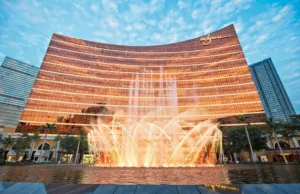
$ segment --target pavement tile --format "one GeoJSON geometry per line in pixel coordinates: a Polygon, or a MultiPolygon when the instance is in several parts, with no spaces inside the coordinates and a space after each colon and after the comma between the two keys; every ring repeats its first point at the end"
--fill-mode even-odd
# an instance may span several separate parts
{"type": "Polygon", "coordinates": [[[30,185],[34,183],[16,183],[12,185],[1,191],[0,194],[13,194],[18,192],[19,191],[26,189],[26,187],[30,186],[30,185]]]}
{"type": "Polygon", "coordinates": [[[93,193],[94,194],[113,194],[115,191],[117,187],[117,185],[99,185],[95,190],[93,193]]]}
{"type": "Polygon", "coordinates": [[[159,185],[157,189],[157,194],[178,194],[177,190],[176,185],[159,185]]]}
{"type": "Polygon", "coordinates": [[[73,194],[92,193],[94,192],[96,188],[98,188],[99,185],[91,184],[82,184],[81,187],[79,187],[75,189],[71,190],[73,191],[66,192],[63,194],[73,194]]]}
{"type": "Polygon", "coordinates": [[[213,190],[201,185],[198,185],[197,187],[201,194],[221,194],[218,192],[213,190]]]}
{"type": "Polygon", "coordinates": [[[126,194],[124,193],[129,194],[134,194],[136,190],[137,186],[135,185],[117,185],[117,187],[114,193],[115,194],[126,194]]]}
{"type": "Polygon", "coordinates": [[[136,190],[135,194],[156,194],[158,187],[158,185],[138,185],[136,190]]]}
{"type": "Polygon", "coordinates": [[[224,185],[209,184],[209,185],[149,185],[109,185],[87,184],[65,184],[49,183],[45,184],[39,183],[20,183],[0,182],[0,194],[61,194],[59,193],[68,194],[79,194],[83,193],[88,194],[153,194],[226,194],[253,194],[251,193],[260,194],[300,194],[300,184],[264,184],[224,185]]]}
{"type": "Polygon", "coordinates": [[[264,191],[265,193],[270,194],[276,193],[277,194],[286,194],[286,193],[279,189],[279,188],[272,184],[256,184],[255,186],[264,191]]]}
{"type": "Polygon", "coordinates": [[[300,193],[300,184],[274,184],[274,186],[278,188],[280,190],[288,194],[296,194],[300,193]]]}
{"type": "Polygon", "coordinates": [[[79,190],[83,188],[84,187],[86,186],[83,184],[55,184],[57,185],[52,185],[51,187],[48,185],[46,186],[46,190],[48,194],[53,194],[62,193],[66,194],[67,193],[74,193],[79,190]]]}
{"type": "Polygon", "coordinates": [[[10,182],[2,182],[1,184],[3,188],[4,189],[5,189],[13,185],[13,184],[17,184],[16,183],[10,182]]]}
{"type": "Polygon", "coordinates": [[[179,185],[177,186],[178,194],[200,194],[200,193],[196,186],[194,185],[179,185]]]}
{"type": "Polygon", "coordinates": [[[42,192],[41,191],[44,187],[45,189],[44,184],[40,183],[34,183],[30,184],[27,188],[26,186],[25,188],[21,190],[16,192],[15,194],[32,194],[37,192],[38,191],[42,192]]]}
{"type": "Polygon", "coordinates": [[[263,191],[263,190],[259,188],[254,184],[247,184],[243,185],[243,186],[242,190],[244,194],[267,194],[267,193],[263,191]]]}

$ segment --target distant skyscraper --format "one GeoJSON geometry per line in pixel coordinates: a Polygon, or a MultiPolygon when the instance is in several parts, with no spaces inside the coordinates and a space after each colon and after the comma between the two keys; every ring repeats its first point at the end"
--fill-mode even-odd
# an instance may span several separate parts
{"type": "Polygon", "coordinates": [[[278,74],[274,65],[270,57],[269,58],[251,65],[250,66],[250,70],[257,88],[263,105],[268,118],[272,117],[275,120],[279,120],[284,121],[288,120],[290,115],[294,115],[296,114],[294,109],[287,94],[278,74]]]}
{"type": "Polygon", "coordinates": [[[5,129],[8,131],[14,132],[19,120],[21,114],[23,110],[38,71],[38,68],[34,66],[25,63],[8,57],[6,57],[0,67],[0,128],[5,129]]]}

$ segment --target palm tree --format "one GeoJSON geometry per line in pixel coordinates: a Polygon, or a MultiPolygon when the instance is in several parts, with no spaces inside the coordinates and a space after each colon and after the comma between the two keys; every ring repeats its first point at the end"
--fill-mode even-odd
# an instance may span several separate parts
{"type": "Polygon", "coordinates": [[[291,132],[288,127],[287,125],[289,124],[283,124],[284,130],[283,129],[280,133],[288,143],[289,145],[290,151],[293,158],[295,159],[295,157],[294,157],[291,145],[292,145],[290,142],[290,140],[292,136],[291,132]]]}
{"type": "Polygon", "coordinates": [[[55,152],[55,161],[57,162],[58,153],[58,149],[59,145],[58,146],[59,143],[62,139],[63,138],[59,135],[57,135],[54,139],[55,143],[56,141],[55,152]]]}
{"type": "Polygon", "coordinates": [[[265,120],[265,123],[270,127],[273,132],[273,137],[275,138],[276,144],[277,144],[281,154],[283,158],[285,163],[288,164],[288,162],[283,152],[277,137],[276,128],[277,130],[278,125],[276,125],[272,117],[270,117],[269,120],[265,120]]]}
{"type": "Polygon", "coordinates": [[[256,162],[257,160],[255,156],[253,151],[252,146],[248,132],[246,124],[246,122],[248,118],[249,117],[247,117],[243,115],[239,116],[237,118],[238,121],[243,122],[245,130],[245,131],[248,141],[250,149],[253,162],[256,162]]]}
{"type": "Polygon", "coordinates": [[[45,130],[45,134],[41,150],[41,154],[40,152],[38,161],[40,162],[42,157],[44,157],[44,156],[46,152],[45,151],[43,155],[42,155],[44,148],[47,136],[49,131],[55,131],[56,129],[55,123],[49,124],[51,123],[47,123],[44,125],[40,126],[39,130],[40,129],[41,130],[45,130]]]}
{"type": "Polygon", "coordinates": [[[14,150],[16,154],[15,161],[16,162],[20,161],[19,160],[19,156],[24,153],[25,154],[27,148],[31,147],[30,146],[31,137],[26,133],[22,134],[16,141],[14,146],[15,148],[14,150]]]}
{"type": "Polygon", "coordinates": [[[13,145],[14,144],[14,140],[11,136],[10,134],[7,138],[6,136],[2,141],[3,145],[5,145],[3,151],[3,153],[1,157],[2,158],[6,157],[5,156],[5,152],[8,146],[9,145],[13,145]]]}
{"type": "Polygon", "coordinates": [[[76,164],[78,158],[78,154],[81,140],[85,135],[85,134],[83,130],[80,130],[79,135],[79,139],[76,152],[75,161],[74,163],[76,164]]]}
{"type": "Polygon", "coordinates": [[[3,143],[3,135],[4,134],[0,133],[0,143],[3,143]]]}
{"type": "Polygon", "coordinates": [[[264,127],[264,136],[269,140],[270,144],[270,149],[273,149],[274,155],[278,161],[278,159],[276,154],[276,150],[272,148],[274,147],[273,146],[274,144],[272,139],[273,135],[273,130],[268,127],[264,127]]]}
{"type": "Polygon", "coordinates": [[[295,160],[297,160],[294,155],[293,151],[292,150],[290,139],[291,139],[299,134],[299,117],[300,119],[299,115],[293,115],[289,121],[282,124],[282,126],[284,129],[285,130],[281,131],[281,135],[287,140],[289,145],[290,145],[290,150],[292,155],[295,160]]]}
{"type": "Polygon", "coordinates": [[[40,138],[39,133],[40,132],[35,132],[31,137],[30,135],[31,142],[30,146],[30,150],[28,154],[28,158],[26,158],[30,160],[32,154],[33,148],[35,144],[36,140],[40,138]]]}

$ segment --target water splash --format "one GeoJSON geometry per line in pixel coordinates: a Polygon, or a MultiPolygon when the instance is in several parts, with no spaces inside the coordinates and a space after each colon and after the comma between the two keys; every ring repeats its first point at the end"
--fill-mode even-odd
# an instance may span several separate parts
{"type": "MultiPolygon", "coordinates": [[[[128,102],[129,106],[128,110],[119,110],[115,111],[112,121],[108,123],[101,118],[92,121],[93,129],[89,132],[88,137],[91,152],[94,153],[94,160],[95,164],[102,166],[166,166],[164,167],[179,166],[213,165],[222,158],[222,134],[218,127],[218,123],[209,120],[196,123],[197,118],[192,115],[203,114],[203,110],[196,108],[179,113],[178,99],[176,78],[163,75],[163,69],[161,66],[160,71],[159,84],[156,88],[160,88],[158,92],[154,85],[152,72],[148,73],[132,75],[132,79],[130,86],[128,102]],[[147,99],[142,97],[152,97],[147,99]]],[[[197,96],[194,89],[194,96],[197,96]]],[[[195,103],[199,99],[194,99],[195,103]]]]}

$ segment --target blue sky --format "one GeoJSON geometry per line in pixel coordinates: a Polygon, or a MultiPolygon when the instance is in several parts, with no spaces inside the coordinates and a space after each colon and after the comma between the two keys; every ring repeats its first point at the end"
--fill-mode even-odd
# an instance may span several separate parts
{"type": "Polygon", "coordinates": [[[115,44],[136,45],[149,45],[162,44],[186,40],[211,32],[233,23],[236,29],[249,64],[271,57],[296,110],[300,114],[300,0],[290,1],[284,0],[280,1],[264,0],[237,0],[233,1],[225,0],[149,0],[145,1],[139,0],[122,0],[117,1],[107,0],[88,1],[84,0],[19,0],[0,0],[0,62],[2,62],[5,56],[9,56],[40,67],[40,65],[53,32],[88,40],[104,42],[115,44]]]}

